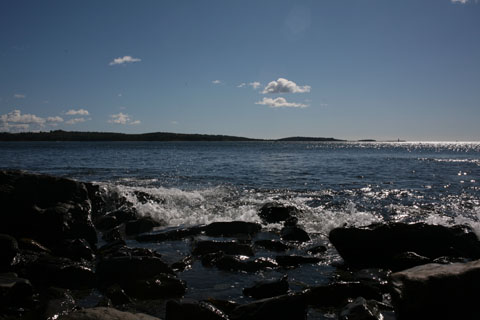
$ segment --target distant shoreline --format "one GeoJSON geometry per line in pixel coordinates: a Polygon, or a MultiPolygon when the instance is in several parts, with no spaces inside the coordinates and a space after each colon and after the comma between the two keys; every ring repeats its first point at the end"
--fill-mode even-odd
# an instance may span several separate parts
{"type": "Polygon", "coordinates": [[[242,137],[223,135],[193,134],[186,134],[161,132],[138,134],[129,134],[109,132],[84,132],[56,130],[48,132],[30,132],[14,133],[0,132],[0,141],[228,141],[232,142],[237,141],[279,141],[283,142],[294,141],[325,142],[345,142],[348,140],[320,137],[290,137],[278,139],[255,139],[242,137]]]}

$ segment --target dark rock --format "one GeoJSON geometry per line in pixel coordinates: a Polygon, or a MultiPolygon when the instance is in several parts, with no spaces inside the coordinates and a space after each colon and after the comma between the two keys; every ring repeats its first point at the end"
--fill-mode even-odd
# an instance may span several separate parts
{"type": "Polygon", "coordinates": [[[165,199],[158,198],[151,194],[145,192],[139,191],[134,191],[134,193],[140,203],[145,204],[150,202],[152,203],[163,204],[165,203],[165,199]]]}
{"type": "Polygon", "coordinates": [[[248,244],[240,243],[236,241],[199,241],[194,244],[194,248],[192,252],[193,255],[203,255],[211,253],[220,252],[220,251],[226,254],[235,255],[242,255],[253,256],[254,254],[252,246],[248,244]]]}
{"type": "Polygon", "coordinates": [[[97,241],[96,232],[91,220],[91,203],[89,199],[87,190],[84,184],[68,179],[36,174],[31,174],[19,171],[0,171],[0,203],[2,203],[2,222],[0,226],[0,232],[9,234],[18,238],[24,237],[34,239],[46,244],[56,244],[59,240],[68,239],[84,238],[93,246],[97,241]]]}
{"type": "Polygon", "coordinates": [[[280,251],[282,252],[291,249],[292,247],[280,241],[276,240],[259,240],[255,241],[255,246],[257,246],[265,248],[272,251],[280,251]]]}
{"type": "Polygon", "coordinates": [[[285,274],[280,280],[266,281],[258,282],[253,286],[248,288],[244,288],[243,293],[245,295],[251,297],[255,299],[262,299],[287,294],[289,290],[288,278],[285,274]]]}
{"type": "Polygon", "coordinates": [[[120,224],[128,221],[135,220],[137,217],[137,213],[135,209],[131,207],[124,207],[111,212],[108,215],[114,216],[118,222],[120,224]]]}
{"type": "Polygon", "coordinates": [[[76,289],[86,289],[96,287],[96,278],[95,274],[91,268],[80,263],[71,261],[70,259],[48,256],[41,256],[27,266],[27,272],[28,278],[32,281],[34,285],[45,286],[56,286],[61,288],[76,289]]]}
{"type": "Polygon", "coordinates": [[[116,216],[112,215],[105,215],[97,218],[94,222],[95,225],[97,229],[102,231],[109,230],[114,228],[120,224],[120,221],[117,220],[116,216]]]}
{"type": "Polygon", "coordinates": [[[284,223],[285,228],[286,227],[291,226],[296,226],[298,222],[298,218],[293,216],[288,218],[287,218],[284,223]]]}
{"type": "Polygon", "coordinates": [[[215,253],[206,255],[202,257],[202,263],[206,266],[215,266],[221,270],[230,271],[256,272],[265,270],[274,269],[278,267],[278,265],[273,259],[269,258],[263,258],[263,257],[252,260],[245,256],[237,256],[225,255],[221,252],[215,253]]]}
{"type": "Polygon", "coordinates": [[[203,302],[206,302],[212,305],[221,310],[226,314],[229,315],[235,308],[239,306],[239,304],[233,301],[227,300],[222,300],[211,298],[208,299],[203,302]]]}
{"type": "Polygon", "coordinates": [[[56,319],[63,315],[67,315],[75,310],[77,307],[75,299],[72,296],[69,290],[51,287],[47,291],[44,295],[42,299],[46,299],[44,310],[44,319],[56,319]]]}
{"type": "Polygon", "coordinates": [[[302,229],[296,226],[290,226],[282,228],[281,233],[281,237],[283,240],[292,241],[306,242],[310,240],[310,238],[307,232],[306,232],[302,229]]]}
{"type": "Polygon", "coordinates": [[[287,255],[283,256],[276,256],[275,259],[279,266],[286,267],[297,267],[302,264],[313,264],[317,263],[321,261],[319,258],[313,257],[309,257],[293,255],[287,255]]]}
{"type": "Polygon", "coordinates": [[[80,261],[81,259],[90,260],[94,260],[95,256],[94,252],[88,243],[85,239],[78,239],[72,240],[68,239],[60,242],[58,246],[53,246],[53,251],[55,255],[66,257],[76,261],[80,261]]]}
{"type": "Polygon", "coordinates": [[[121,226],[118,226],[111,229],[103,232],[102,239],[108,242],[124,241],[126,237],[121,226]]]}
{"type": "Polygon", "coordinates": [[[339,316],[339,320],[383,320],[383,317],[380,312],[377,306],[375,301],[367,301],[364,297],[359,297],[352,302],[346,305],[341,311],[339,316]]]}
{"type": "Polygon", "coordinates": [[[161,274],[174,274],[173,270],[164,262],[159,257],[153,257],[123,256],[121,257],[113,257],[100,260],[97,265],[97,274],[100,281],[106,284],[110,284],[117,283],[122,285],[131,281],[141,279],[149,279],[161,274]]]}
{"type": "Polygon", "coordinates": [[[304,296],[299,294],[289,294],[270,298],[268,298],[256,301],[252,303],[241,305],[234,309],[230,315],[230,320],[259,320],[270,319],[281,320],[302,319],[306,319],[306,311],[307,305],[304,296]]]}
{"type": "Polygon", "coordinates": [[[161,319],[152,316],[141,313],[133,313],[120,311],[116,309],[112,308],[104,307],[97,307],[95,308],[81,309],[67,315],[63,315],[58,318],[58,320],[121,320],[159,320],[161,319]]]}
{"type": "Polygon", "coordinates": [[[199,226],[195,226],[197,227],[174,229],[169,229],[147,234],[142,234],[136,237],[136,240],[140,242],[158,242],[167,241],[180,240],[189,237],[195,236],[199,234],[203,231],[203,227],[199,226]]]}
{"type": "Polygon", "coordinates": [[[314,255],[320,254],[325,252],[327,251],[327,247],[323,245],[319,245],[319,246],[312,247],[308,249],[307,248],[307,253],[314,255]]]}
{"type": "Polygon", "coordinates": [[[166,311],[165,320],[191,320],[195,319],[214,320],[228,320],[227,315],[219,309],[212,305],[206,302],[200,302],[191,300],[176,301],[172,300],[167,302],[166,307],[166,311]]]}
{"type": "Polygon", "coordinates": [[[401,223],[389,223],[385,224],[376,224],[365,227],[357,227],[337,228],[332,230],[329,236],[330,240],[344,260],[346,264],[360,268],[373,267],[381,267],[390,268],[393,257],[406,252],[412,252],[430,259],[434,259],[442,256],[459,257],[474,259],[480,258],[480,242],[470,227],[464,226],[447,227],[438,225],[430,225],[422,223],[409,224],[401,223]]]}
{"type": "Polygon", "coordinates": [[[182,272],[188,269],[191,269],[194,260],[193,256],[187,256],[181,260],[172,264],[171,267],[174,271],[178,272],[182,272]]]}
{"type": "Polygon", "coordinates": [[[33,288],[28,279],[19,278],[16,273],[0,273],[0,310],[3,308],[12,306],[21,306],[31,301],[32,300],[33,288]]]}
{"type": "Polygon", "coordinates": [[[282,204],[274,203],[266,203],[260,210],[259,215],[262,220],[266,223],[277,223],[285,221],[298,213],[298,209],[292,206],[283,206],[282,204]]]}
{"type": "Polygon", "coordinates": [[[105,211],[107,207],[106,199],[104,194],[100,188],[100,187],[101,186],[90,183],[84,183],[85,186],[87,190],[88,196],[90,200],[92,208],[91,213],[92,211],[92,217],[97,217],[105,215],[105,211]]]}
{"type": "Polygon", "coordinates": [[[123,282],[122,288],[124,288],[128,295],[138,299],[152,299],[169,298],[180,297],[184,295],[186,290],[185,283],[172,275],[164,274],[159,274],[149,279],[140,279],[123,282]]]}
{"type": "Polygon", "coordinates": [[[476,260],[468,263],[455,263],[446,265],[434,264],[427,264],[419,266],[396,273],[391,276],[394,289],[392,296],[395,308],[399,319],[480,319],[480,310],[477,305],[478,303],[478,283],[480,283],[480,260],[476,260]]]}
{"type": "Polygon", "coordinates": [[[369,299],[382,300],[382,295],[377,288],[361,282],[337,282],[328,285],[313,287],[303,291],[309,305],[320,307],[339,307],[347,304],[349,299],[354,299],[358,297],[363,297],[369,299]]]}
{"type": "Polygon", "coordinates": [[[106,289],[105,294],[111,301],[115,306],[122,305],[129,303],[132,301],[130,298],[120,286],[116,284],[114,284],[106,289]]]}
{"type": "Polygon", "coordinates": [[[24,251],[30,251],[40,253],[52,254],[51,250],[47,248],[38,242],[32,239],[24,238],[22,238],[18,240],[18,242],[19,248],[24,251]]]}
{"type": "Polygon", "coordinates": [[[253,235],[257,233],[261,230],[261,225],[256,223],[251,222],[237,221],[232,221],[230,222],[215,222],[208,225],[204,227],[204,232],[205,230],[206,235],[214,237],[223,236],[248,235],[253,235]]]}
{"type": "Polygon", "coordinates": [[[398,271],[408,269],[419,265],[426,264],[433,262],[429,258],[419,255],[414,252],[405,252],[400,254],[393,256],[390,263],[390,268],[394,271],[398,271]]]}
{"type": "Polygon", "coordinates": [[[135,220],[127,221],[125,224],[125,232],[127,236],[129,236],[147,232],[151,231],[152,229],[161,225],[160,223],[154,220],[150,217],[143,217],[135,220]]]}
{"type": "Polygon", "coordinates": [[[19,252],[19,248],[16,239],[8,235],[4,234],[0,234],[0,271],[4,270],[5,272],[9,269],[15,258],[19,252]]]}

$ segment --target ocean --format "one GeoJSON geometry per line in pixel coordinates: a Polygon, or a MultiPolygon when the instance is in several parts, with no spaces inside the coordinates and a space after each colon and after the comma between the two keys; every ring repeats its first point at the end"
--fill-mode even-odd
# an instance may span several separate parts
{"type": "MultiPolygon", "coordinates": [[[[424,222],[443,225],[468,224],[480,235],[480,142],[223,142],[0,142],[0,169],[19,169],[65,177],[99,184],[104,192],[123,196],[136,208],[139,214],[163,221],[170,227],[198,225],[212,222],[237,220],[259,222],[258,211],[263,204],[274,201],[297,207],[300,211],[298,224],[322,243],[327,243],[328,232],[333,228],[346,225],[366,225],[377,222],[389,221],[424,222]]],[[[241,289],[254,280],[280,277],[275,271],[252,275],[233,275],[202,267],[199,261],[197,266],[179,275],[188,283],[187,297],[199,299],[212,296],[243,301],[241,289]]],[[[324,263],[288,271],[291,287],[298,290],[307,285],[326,283],[335,275],[334,263],[340,259],[333,249],[328,251],[324,263]]],[[[159,250],[165,258],[173,262],[188,254],[190,243],[173,241],[162,245],[146,244],[141,245],[159,250]]],[[[277,224],[266,228],[279,228],[277,224]]]]}

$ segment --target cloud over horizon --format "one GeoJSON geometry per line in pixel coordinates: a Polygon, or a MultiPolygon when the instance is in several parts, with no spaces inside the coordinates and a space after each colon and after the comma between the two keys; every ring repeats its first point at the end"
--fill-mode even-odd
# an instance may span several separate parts
{"type": "Polygon", "coordinates": [[[19,93],[15,94],[14,93],[14,98],[19,99],[27,98],[26,97],[26,95],[22,94],[17,94],[19,93]]]}
{"type": "Polygon", "coordinates": [[[13,131],[14,132],[24,131],[31,130],[38,130],[42,128],[46,125],[55,126],[59,123],[65,121],[59,116],[43,118],[33,114],[22,114],[21,110],[15,109],[8,113],[0,115],[0,131],[9,132],[13,131]]]}
{"type": "Polygon", "coordinates": [[[71,109],[64,114],[69,115],[89,115],[89,111],[84,109],[79,109],[77,110],[71,109]]]}
{"type": "Polygon", "coordinates": [[[219,80],[213,80],[212,83],[215,84],[221,84],[221,81],[219,80]]]}
{"type": "Polygon", "coordinates": [[[78,118],[74,118],[69,120],[65,122],[66,124],[73,125],[79,123],[86,122],[84,121],[88,120],[82,117],[78,118]]]}
{"type": "Polygon", "coordinates": [[[121,113],[110,115],[110,120],[109,118],[108,123],[120,124],[125,125],[137,125],[141,123],[141,121],[139,120],[135,120],[133,121],[130,116],[130,115],[119,112],[121,113]]]}
{"type": "Polygon", "coordinates": [[[451,0],[452,3],[458,3],[465,4],[469,1],[467,0],[451,0]]]}
{"type": "Polygon", "coordinates": [[[131,56],[123,56],[125,57],[120,57],[116,58],[108,64],[111,66],[114,65],[118,65],[128,63],[140,62],[142,60],[138,58],[134,58],[131,56]]]}
{"type": "Polygon", "coordinates": [[[266,105],[272,108],[284,108],[288,107],[293,108],[305,108],[309,106],[306,104],[292,102],[288,102],[285,98],[281,97],[278,97],[274,99],[272,98],[268,98],[264,97],[261,101],[255,102],[255,104],[264,105],[266,105]]]}
{"type": "Polygon", "coordinates": [[[279,78],[275,81],[271,81],[270,84],[269,82],[262,92],[264,94],[288,93],[306,93],[310,92],[311,87],[307,85],[303,86],[298,86],[295,82],[288,80],[284,78],[279,78]]]}

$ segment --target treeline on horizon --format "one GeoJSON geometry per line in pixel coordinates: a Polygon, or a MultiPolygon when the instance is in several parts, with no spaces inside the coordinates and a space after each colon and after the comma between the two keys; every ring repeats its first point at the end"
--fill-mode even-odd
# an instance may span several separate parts
{"type": "Polygon", "coordinates": [[[191,134],[170,133],[164,132],[137,134],[130,134],[107,132],[87,132],[71,131],[56,130],[48,132],[26,132],[16,133],[0,132],[0,141],[346,141],[332,138],[296,137],[292,137],[272,140],[262,139],[254,139],[242,137],[223,135],[191,134]]]}

